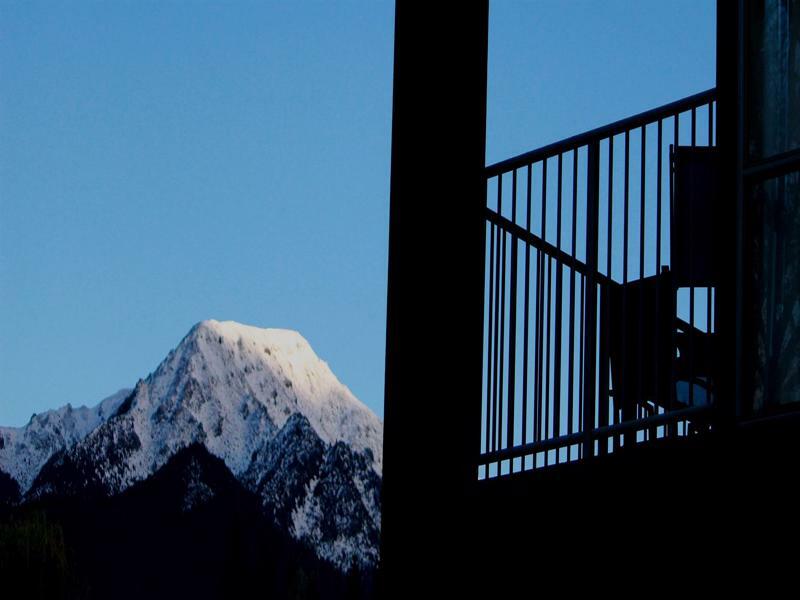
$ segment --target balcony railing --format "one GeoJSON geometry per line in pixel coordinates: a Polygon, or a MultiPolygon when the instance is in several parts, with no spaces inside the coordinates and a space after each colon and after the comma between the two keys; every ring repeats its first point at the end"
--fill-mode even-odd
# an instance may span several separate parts
{"type": "Polygon", "coordinates": [[[640,443],[692,435],[708,428],[715,392],[709,356],[713,353],[715,304],[712,218],[714,190],[715,90],[710,90],[486,167],[487,180],[483,400],[478,478],[491,478],[612,453],[640,443]]]}

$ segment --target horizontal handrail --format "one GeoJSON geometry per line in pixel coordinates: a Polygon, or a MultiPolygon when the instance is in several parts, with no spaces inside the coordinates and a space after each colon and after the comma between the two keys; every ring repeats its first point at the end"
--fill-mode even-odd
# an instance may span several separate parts
{"type": "Polygon", "coordinates": [[[484,171],[486,179],[557,155],[586,145],[594,141],[605,139],[651,123],[663,118],[667,118],[679,113],[696,108],[715,100],[716,96],[716,87],[670,103],[594,129],[493,164],[486,167],[484,171]]]}

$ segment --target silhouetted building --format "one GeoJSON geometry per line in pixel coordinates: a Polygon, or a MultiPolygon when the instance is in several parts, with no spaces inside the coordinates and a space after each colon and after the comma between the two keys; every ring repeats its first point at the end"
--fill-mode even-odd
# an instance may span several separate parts
{"type": "Polygon", "coordinates": [[[386,381],[383,535],[384,591],[390,595],[432,595],[482,588],[497,591],[505,584],[539,586],[560,566],[581,575],[575,580],[557,580],[565,591],[607,580],[659,577],[686,568],[724,560],[728,569],[744,564],[749,572],[798,532],[793,490],[800,437],[800,0],[719,1],[717,5],[717,87],[487,167],[484,163],[488,2],[443,7],[397,0],[386,381]]]}

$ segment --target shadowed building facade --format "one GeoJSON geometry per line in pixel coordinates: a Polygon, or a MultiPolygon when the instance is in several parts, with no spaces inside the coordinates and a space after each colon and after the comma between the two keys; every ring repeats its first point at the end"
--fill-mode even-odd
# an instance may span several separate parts
{"type": "Polygon", "coordinates": [[[382,582],[386,596],[432,595],[530,583],[560,566],[578,569],[584,580],[564,582],[565,590],[623,573],[627,580],[671,572],[694,556],[757,564],[752,547],[769,548],[798,532],[792,509],[772,510],[790,496],[800,443],[800,199],[800,123],[796,108],[800,99],[800,2],[793,0],[720,1],[717,5],[717,87],[487,167],[485,163],[487,1],[436,9],[399,0],[396,20],[386,377],[382,582]],[[686,552],[676,555],[674,543],[685,543],[686,552]]]}

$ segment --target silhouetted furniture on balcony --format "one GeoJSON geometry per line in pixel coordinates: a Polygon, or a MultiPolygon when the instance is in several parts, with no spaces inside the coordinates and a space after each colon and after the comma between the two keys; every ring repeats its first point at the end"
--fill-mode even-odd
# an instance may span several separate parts
{"type": "Polygon", "coordinates": [[[716,229],[723,209],[719,202],[718,189],[719,185],[718,148],[713,146],[692,146],[673,146],[671,156],[671,171],[672,199],[670,223],[671,239],[670,249],[672,286],[675,292],[685,287],[690,294],[690,315],[694,318],[694,290],[703,289],[706,302],[700,311],[705,313],[705,332],[697,328],[694,322],[688,323],[676,316],[675,346],[677,353],[675,360],[676,400],[679,405],[709,405],[714,392],[713,360],[717,350],[714,321],[717,308],[714,304],[716,288],[719,284],[719,241],[716,229]]]}
{"type": "MultiPolygon", "coordinates": [[[[671,150],[671,178],[672,192],[670,242],[671,267],[662,267],[662,273],[621,284],[610,280],[601,286],[600,328],[601,354],[607,349],[611,372],[611,398],[622,422],[678,409],[709,405],[714,391],[712,361],[715,351],[715,336],[712,325],[712,289],[716,284],[714,213],[717,200],[717,151],[715,147],[673,146],[671,150]],[[680,288],[686,288],[692,298],[696,288],[705,288],[705,331],[678,317],[676,297],[680,288]]],[[[694,316],[693,298],[691,312],[694,316]]]]}
{"type": "Polygon", "coordinates": [[[707,405],[713,392],[713,379],[709,357],[713,355],[714,334],[702,331],[677,317],[675,277],[672,272],[666,269],[660,274],[622,284],[610,281],[601,286],[600,325],[600,353],[610,364],[611,378],[609,395],[613,398],[613,406],[622,422],[678,409],[707,405]]]}
{"type": "Polygon", "coordinates": [[[672,201],[671,230],[671,269],[676,287],[705,287],[718,285],[719,268],[717,264],[716,247],[717,240],[715,222],[720,217],[717,199],[718,177],[718,151],[716,147],[678,146],[671,148],[672,201]]]}

